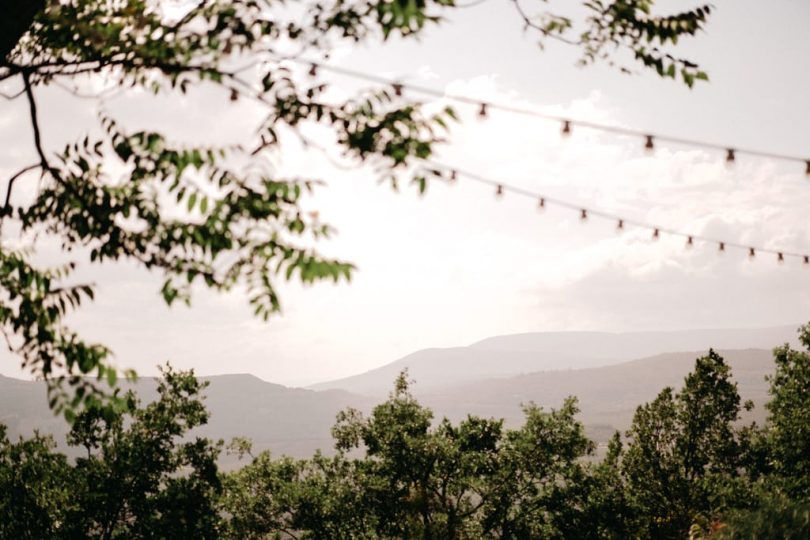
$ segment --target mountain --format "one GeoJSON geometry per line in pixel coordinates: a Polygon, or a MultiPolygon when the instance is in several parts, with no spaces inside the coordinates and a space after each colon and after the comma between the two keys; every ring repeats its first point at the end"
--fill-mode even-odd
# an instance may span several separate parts
{"type": "MultiPolygon", "coordinates": [[[[255,448],[259,450],[270,449],[273,453],[297,456],[309,456],[317,449],[330,450],[333,446],[330,431],[338,411],[350,406],[369,411],[374,401],[339,390],[320,391],[288,387],[263,381],[251,375],[237,374],[203,378],[211,383],[204,392],[205,402],[212,414],[208,424],[194,431],[198,435],[228,440],[236,436],[244,436],[253,440],[255,448]]],[[[63,441],[68,427],[61,417],[55,417],[48,409],[44,384],[36,381],[23,381],[0,376],[0,422],[9,426],[9,435],[14,438],[20,435],[30,436],[34,429],[56,436],[57,441],[63,441]]],[[[145,403],[157,398],[154,378],[142,378],[132,387],[145,403]]]]}
{"type": "Polygon", "coordinates": [[[710,348],[721,349],[769,349],[785,343],[798,346],[796,329],[799,325],[758,329],[734,329],[617,333],[595,332],[557,332],[529,333],[492,337],[465,347],[421,350],[382,367],[354,376],[309,386],[315,390],[340,389],[359,394],[380,397],[386,396],[396,375],[406,367],[411,378],[417,381],[416,391],[420,394],[435,392],[451,386],[467,384],[492,378],[502,378],[528,373],[553,370],[580,369],[616,364],[630,360],[679,351],[706,351],[710,348]]]}
{"type": "MultiPolygon", "coordinates": [[[[507,425],[517,426],[522,422],[521,404],[533,402],[546,408],[559,407],[565,397],[572,395],[578,397],[582,420],[590,437],[599,442],[605,442],[614,431],[627,429],[637,406],[652,399],[665,386],[679,387],[703,351],[668,353],[615,365],[586,369],[548,371],[446,386],[441,390],[425,391],[417,381],[413,388],[420,401],[434,410],[436,420],[445,416],[457,422],[470,414],[506,419],[507,425]]],[[[310,456],[317,448],[329,453],[333,446],[330,431],[338,411],[351,406],[367,413],[380,399],[368,398],[337,390],[318,391],[290,388],[265,382],[251,375],[227,375],[205,378],[211,383],[205,391],[205,401],[211,413],[210,423],[194,432],[200,435],[228,440],[236,435],[251,438],[257,450],[270,449],[275,455],[310,456]]],[[[60,417],[54,417],[47,407],[44,386],[40,383],[0,377],[0,423],[8,424],[11,437],[30,435],[36,428],[63,441],[67,426],[60,417]]],[[[773,369],[772,353],[767,349],[719,351],[729,363],[743,399],[752,399],[758,407],[747,419],[764,419],[763,404],[767,397],[767,385],[764,379],[773,369]]],[[[156,398],[155,380],[144,378],[133,387],[145,403],[156,398]]],[[[62,450],[74,456],[78,451],[62,446],[62,450]]],[[[226,467],[231,459],[226,456],[222,460],[226,467]]]]}
{"type": "MultiPolygon", "coordinates": [[[[636,406],[652,400],[665,386],[681,388],[685,376],[693,369],[696,358],[706,351],[669,353],[615,365],[587,369],[539,372],[513,377],[481,381],[421,394],[419,400],[442,415],[456,421],[464,418],[469,414],[487,417],[504,418],[508,425],[519,425],[523,420],[521,404],[533,402],[545,408],[559,408],[566,396],[577,396],[581,412],[579,417],[596,440],[604,441],[616,430],[624,430],[630,425],[636,406]]],[[[733,379],[737,383],[742,400],[752,399],[756,407],[745,419],[761,421],[765,418],[764,404],[767,400],[767,384],[764,378],[774,369],[773,356],[769,349],[718,350],[731,367],[733,379]]]]}
{"type": "MultiPolygon", "coordinates": [[[[666,386],[679,387],[699,356],[713,346],[728,360],[743,399],[752,399],[758,407],[745,418],[763,420],[767,389],[764,377],[773,371],[772,347],[788,342],[795,346],[795,330],[792,326],[766,329],[613,334],[576,332],[564,333],[524,334],[491,338],[466,347],[420,351],[381,368],[347,379],[315,386],[320,389],[290,388],[243,374],[209,377],[204,399],[211,413],[209,424],[194,432],[215,439],[242,436],[253,439],[255,449],[299,457],[310,456],[317,448],[329,453],[333,447],[330,431],[338,411],[351,406],[366,412],[385,398],[400,370],[407,366],[415,383],[411,389],[421,402],[434,410],[435,418],[462,419],[469,414],[506,419],[508,426],[522,423],[521,404],[532,401],[544,407],[559,407],[566,396],[577,396],[588,435],[598,442],[605,442],[615,430],[627,429],[637,406],[654,398],[666,386]],[[680,352],[665,349],[683,346],[680,352]]],[[[47,407],[45,388],[41,382],[23,381],[0,376],[0,422],[8,425],[10,436],[29,435],[36,429],[63,441],[67,426],[61,418],[54,417],[47,407]]],[[[155,379],[142,378],[133,387],[145,403],[156,398],[155,379]]],[[[222,464],[227,467],[233,458],[225,457],[222,464]]],[[[69,454],[76,455],[76,450],[65,449],[69,454]]]]}

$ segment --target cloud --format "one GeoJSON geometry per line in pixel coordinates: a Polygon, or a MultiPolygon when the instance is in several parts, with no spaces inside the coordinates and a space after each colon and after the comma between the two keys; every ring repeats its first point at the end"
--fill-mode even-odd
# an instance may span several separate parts
{"type": "MultiPolygon", "coordinates": [[[[339,236],[319,247],[326,254],[354,261],[360,270],[352,284],[304,286],[280,282],[285,314],[265,325],[252,318],[243,291],[220,295],[201,290],[191,308],[165,308],[159,296],[160,278],[128,263],[84,268],[82,277],[99,283],[99,300],[70,319],[84,334],[113,346],[119,363],[152,374],[156,363],[166,360],[202,373],[253,372],[266,379],[289,383],[325,379],[371,368],[423,347],[459,345],[500,333],[572,329],[651,329],[767,325],[803,320],[810,306],[809,271],[791,259],[780,265],[765,255],[749,262],[746,254],[699,243],[687,250],[682,240],[666,236],[654,242],[648,230],[629,228],[618,234],[615,223],[593,217],[583,223],[572,211],[552,207],[539,211],[536,201],[508,195],[497,200],[492,189],[460,180],[456,186],[431,185],[425,197],[406,187],[399,194],[377,184],[372,170],[339,170],[319,151],[306,152],[297,142],[286,141],[276,158],[279,172],[324,178],[328,184],[305,203],[338,228],[339,236]]],[[[779,165],[741,157],[732,169],[715,153],[660,145],[653,154],[644,153],[641,141],[575,128],[571,137],[560,137],[560,124],[491,110],[487,120],[478,119],[475,107],[458,106],[463,121],[452,128],[451,143],[441,150],[437,160],[555,198],[689,233],[784,249],[801,249],[810,245],[806,210],[810,205],[810,191],[800,173],[779,165]]],[[[167,130],[174,138],[233,142],[256,127],[262,107],[243,99],[233,105],[215,92],[204,89],[192,99],[154,100],[147,96],[119,97],[109,105],[125,122],[167,130]]],[[[449,82],[446,92],[532,108],[552,114],[614,124],[626,122],[621,110],[598,90],[568,102],[539,105],[492,74],[449,82]]],[[[49,116],[46,134],[52,148],[92,127],[94,112],[58,92],[42,93],[49,116]]],[[[13,109],[18,134],[2,131],[3,173],[30,151],[23,114],[13,109]]],[[[308,132],[338,158],[327,132],[313,128],[308,132]]],[[[45,260],[62,258],[57,245],[43,244],[40,255],[45,260]]],[[[334,96],[351,93],[354,84],[335,78],[334,96]]],[[[429,64],[417,74],[428,84],[437,84],[429,64]]],[[[0,371],[9,373],[14,362],[3,360],[0,371]]],[[[445,99],[426,104],[428,108],[445,105],[445,99]]]]}

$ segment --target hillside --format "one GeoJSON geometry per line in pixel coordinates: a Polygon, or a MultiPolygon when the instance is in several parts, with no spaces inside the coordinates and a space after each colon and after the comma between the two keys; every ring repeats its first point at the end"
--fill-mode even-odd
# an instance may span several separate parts
{"type": "Polygon", "coordinates": [[[706,351],[712,347],[716,349],[769,349],[787,342],[797,347],[796,325],[758,329],[739,329],[617,333],[593,332],[553,332],[531,333],[492,337],[465,347],[421,350],[382,367],[354,376],[313,385],[309,388],[318,390],[340,389],[359,394],[381,397],[386,396],[391,383],[401,370],[408,368],[410,377],[418,381],[417,392],[422,393],[436,392],[447,387],[495,378],[501,378],[542,371],[590,368],[620,363],[661,354],[682,351],[706,351]]]}
{"type": "MultiPolygon", "coordinates": [[[[680,352],[664,354],[605,367],[537,372],[516,376],[467,382],[447,380],[444,389],[425,389],[418,379],[412,389],[421,402],[433,408],[436,418],[447,417],[457,420],[471,414],[506,419],[512,426],[522,421],[520,404],[533,401],[545,407],[558,407],[567,395],[577,395],[582,411],[580,416],[594,440],[604,441],[617,429],[626,429],[636,406],[651,399],[666,385],[679,386],[701,352],[680,352]]],[[[250,375],[227,375],[207,378],[211,384],[206,390],[206,403],[212,413],[210,423],[196,433],[227,440],[235,436],[244,436],[252,439],[256,448],[299,457],[310,456],[317,448],[329,452],[332,447],[330,429],[339,410],[351,406],[367,412],[383,398],[369,398],[338,390],[318,391],[286,387],[266,382],[250,375]]],[[[41,383],[0,377],[0,422],[7,424],[11,435],[30,434],[34,429],[53,434],[60,440],[64,435],[67,426],[61,419],[53,417],[47,407],[44,388],[41,383]]],[[[758,406],[754,417],[762,419],[767,386],[764,377],[771,372],[773,365],[770,349],[720,351],[730,363],[744,399],[752,399],[758,406]]],[[[143,379],[134,386],[146,402],[155,398],[155,380],[143,379]]],[[[394,382],[392,377],[380,391],[388,391],[394,382]]]]}
{"type": "MultiPolygon", "coordinates": [[[[701,352],[668,353],[616,365],[588,369],[540,372],[514,377],[488,380],[421,394],[419,400],[455,421],[469,414],[507,419],[507,423],[515,425],[522,422],[521,403],[534,402],[544,407],[558,407],[567,396],[577,396],[581,410],[580,418],[589,428],[592,437],[603,440],[617,429],[624,430],[629,426],[634,410],[639,404],[650,401],[666,386],[681,387],[684,378],[694,366],[695,358],[705,353],[701,352]]],[[[767,392],[766,375],[774,370],[771,350],[748,349],[718,351],[730,364],[742,398],[754,400],[757,409],[747,419],[763,420],[767,392]]]]}
{"type": "MultiPolygon", "coordinates": [[[[369,399],[336,390],[318,392],[306,389],[292,388],[266,382],[251,375],[238,374],[203,378],[211,382],[205,393],[205,402],[212,414],[209,424],[193,433],[228,440],[235,436],[244,436],[252,439],[257,450],[269,449],[275,453],[302,456],[309,456],[317,449],[329,450],[332,446],[330,430],[338,411],[349,406],[367,409],[373,404],[369,399]]],[[[56,436],[57,440],[63,440],[67,425],[60,417],[54,417],[47,406],[44,384],[39,382],[23,381],[0,376],[0,421],[8,426],[10,435],[15,438],[18,434],[29,435],[36,429],[56,436]]],[[[156,398],[155,379],[143,378],[133,386],[143,401],[150,401],[156,398]]]]}

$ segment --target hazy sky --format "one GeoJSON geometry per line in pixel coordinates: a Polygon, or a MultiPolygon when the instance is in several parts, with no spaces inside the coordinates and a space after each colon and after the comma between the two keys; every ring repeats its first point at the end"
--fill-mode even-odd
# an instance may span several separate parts
{"type": "MultiPolygon", "coordinates": [[[[680,240],[649,241],[649,231],[614,232],[614,224],[593,219],[581,224],[573,213],[549,209],[540,213],[532,201],[508,196],[496,201],[492,190],[461,181],[455,186],[432,185],[424,198],[407,188],[398,193],[376,183],[372,172],[336,170],[325,157],[289,145],[283,149],[283,169],[325,178],[328,184],[309,203],[340,231],[321,251],[356,262],[359,270],[351,284],[281,285],[284,314],[266,324],[251,317],[244,295],[199,293],[192,307],[165,308],[159,296],[160,279],[126,263],[88,270],[82,275],[98,283],[98,300],[70,319],[85,335],[113,346],[118,364],[149,374],[164,360],[205,374],[250,372],[275,383],[302,384],[351,374],[384,364],[419,348],[463,345],[495,334],[552,330],[630,330],[768,326],[810,320],[810,269],[792,260],[779,266],[773,258],[748,260],[744,253],[697,246],[687,251],[680,240]]],[[[679,52],[702,63],[712,81],[692,88],[648,74],[625,76],[605,66],[576,68],[577,51],[552,42],[541,52],[506,0],[490,0],[475,8],[461,10],[442,26],[430,30],[418,41],[339,49],[335,63],[461,94],[645,130],[810,157],[810,32],[810,3],[798,1],[721,0],[705,34],[684,43],[679,52]]],[[[661,145],[652,156],[642,152],[641,141],[579,131],[562,140],[557,124],[495,112],[484,122],[462,106],[463,122],[452,130],[452,143],[443,148],[439,160],[557,197],[690,232],[789,250],[810,250],[810,183],[800,165],[741,157],[733,168],[726,167],[720,154],[661,145]]],[[[123,121],[165,129],[175,137],[217,142],[251,132],[259,116],[258,106],[242,101],[232,106],[218,95],[159,103],[142,96],[125,94],[107,104],[123,121]]],[[[94,104],[70,98],[59,89],[41,92],[46,141],[54,150],[92,125],[94,104]]],[[[23,103],[0,105],[0,173],[6,175],[31,161],[30,129],[23,103]]],[[[352,92],[358,82],[334,76],[335,92],[352,92]]],[[[19,375],[16,359],[3,355],[0,373],[19,375]]],[[[59,250],[47,244],[41,248],[43,259],[59,250]]]]}

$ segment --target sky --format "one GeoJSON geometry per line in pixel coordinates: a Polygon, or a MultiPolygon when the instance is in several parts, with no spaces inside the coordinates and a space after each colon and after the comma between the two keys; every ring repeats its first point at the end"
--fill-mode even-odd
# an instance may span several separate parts
{"type": "MultiPolygon", "coordinates": [[[[686,250],[682,239],[651,240],[649,231],[628,229],[617,235],[614,223],[592,219],[582,223],[576,214],[551,207],[539,212],[534,201],[512,196],[496,198],[492,189],[461,180],[455,185],[431,185],[424,196],[404,187],[398,193],[377,182],[372,170],[342,170],[331,159],[290,144],[283,148],[280,169],[324,178],[327,184],[308,202],[339,234],[319,247],[323,253],[354,262],[359,268],[351,284],[280,285],[284,313],[266,323],[253,317],[242,290],[222,295],[199,290],[191,307],[165,307],[160,296],[161,278],[127,263],[82,268],[79,275],[98,284],[97,300],[70,317],[70,323],[90,339],[100,340],[114,349],[116,364],[149,376],[164,361],[202,374],[251,373],[274,383],[301,385],[359,373],[423,348],[465,345],[493,335],[533,331],[588,330],[623,331],[775,326],[810,320],[810,268],[761,256],[751,261],[742,253],[698,245],[686,250]]],[[[603,65],[577,67],[578,50],[551,42],[541,51],[506,0],[490,0],[473,8],[461,9],[418,39],[337,49],[331,63],[466,96],[651,132],[810,157],[810,35],[805,31],[810,7],[804,0],[720,1],[705,33],[681,43],[678,52],[702,64],[711,81],[691,88],[647,73],[629,76],[603,65]]],[[[575,129],[571,137],[562,138],[556,123],[494,111],[482,121],[473,109],[459,106],[461,118],[436,160],[536,192],[690,233],[792,251],[810,251],[810,182],[800,164],[739,156],[733,167],[725,165],[722,153],[659,144],[653,153],[643,152],[643,141],[575,129]]],[[[145,95],[124,93],[105,105],[125,124],[163,129],[177,140],[220,142],[238,138],[255,126],[259,105],[203,94],[157,102],[145,95]]],[[[44,138],[53,150],[90,129],[98,109],[54,87],[40,91],[44,138]]],[[[0,103],[0,173],[7,175],[33,159],[25,105],[0,103]]],[[[325,74],[337,95],[349,95],[360,86],[356,80],[325,74]]],[[[54,240],[38,244],[38,256],[47,262],[62,257],[54,240]]],[[[0,355],[0,374],[22,376],[16,358],[0,355]]],[[[683,3],[661,2],[662,9],[683,3]]]]}

